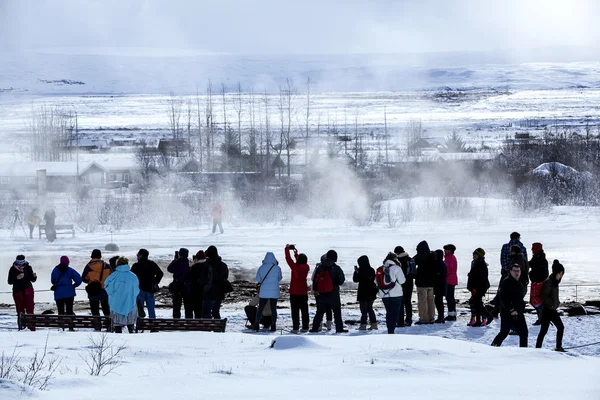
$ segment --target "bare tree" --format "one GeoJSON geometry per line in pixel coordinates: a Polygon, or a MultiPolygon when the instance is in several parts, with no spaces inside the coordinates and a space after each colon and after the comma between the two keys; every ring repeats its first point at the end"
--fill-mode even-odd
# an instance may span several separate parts
{"type": "Polygon", "coordinates": [[[180,139],[180,121],[181,115],[182,99],[176,96],[172,91],[167,101],[168,106],[167,108],[169,120],[169,124],[173,139],[180,139]]]}
{"type": "Polygon", "coordinates": [[[188,158],[192,158],[193,147],[192,144],[192,128],[191,130],[192,124],[192,103],[191,99],[188,98],[186,102],[187,120],[187,138],[188,158]]]}
{"type": "Polygon", "coordinates": [[[241,122],[243,110],[242,91],[242,87],[240,82],[238,82],[236,90],[236,94],[233,103],[234,109],[237,115],[238,129],[238,148],[240,156],[238,160],[238,170],[242,173],[242,156],[241,158],[242,150],[242,139],[241,122]]]}
{"type": "Polygon", "coordinates": [[[422,139],[424,130],[423,132],[422,121],[419,119],[411,119],[407,124],[406,144],[408,156],[421,156],[421,147],[419,144],[420,139],[422,139]]]}
{"type": "Polygon", "coordinates": [[[50,107],[43,105],[39,107],[32,107],[31,116],[28,122],[28,128],[30,132],[30,140],[31,156],[34,161],[64,161],[72,158],[71,148],[79,143],[74,142],[74,116],[73,112],[66,112],[57,107],[50,107]]]}
{"type": "Polygon", "coordinates": [[[305,168],[308,164],[308,159],[309,137],[309,127],[311,111],[311,80],[308,76],[306,84],[306,109],[305,132],[305,168]]]}
{"type": "Polygon", "coordinates": [[[213,91],[212,86],[212,82],[209,80],[207,84],[207,88],[205,119],[206,117],[206,127],[207,131],[206,136],[207,167],[208,171],[214,171],[214,167],[211,163],[214,152],[214,127],[213,102],[212,97],[213,91]]]}
{"type": "Polygon", "coordinates": [[[196,93],[196,110],[197,114],[198,136],[198,145],[199,165],[199,169],[201,173],[203,170],[203,148],[202,125],[202,120],[200,102],[200,96],[197,88],[196,93]]]}
{"type": "Polygon", "coordinates": [[[269,101],[269,96],[265,88],[263,98],[263,102],[265,106],[265,143],[266,141],[265,148],[266,156],[265,167],[266,175],[270,177],[270,161],[271,139],[270,124],[269,101]]]}
{"type": "Polygon", "coordinates": [[[258,155],[256,131],[256,121],[255,96],[253,88],[251,88],[249,94],[249,104],[250,120],[249,118],[250,128],[248,145],[248,149],[253,170],[257,165],[257,155],[258,155]]]}
{"type": "Polygon", "coordinates": [[[291,140],[291,126],[293,114],[295,113],[294,104],[296,93],[296,89],[291,78],[286,78],[286,82],[284,87],[280,89],[280,108],[282,124],[281,139],[282,146],[285,145],[287,162],[286,169],[288,178],[290,178],[290,164],[291,156],[290,152],[291,140]],[[283,128],[285,123],[285,129],[283,128]]]}

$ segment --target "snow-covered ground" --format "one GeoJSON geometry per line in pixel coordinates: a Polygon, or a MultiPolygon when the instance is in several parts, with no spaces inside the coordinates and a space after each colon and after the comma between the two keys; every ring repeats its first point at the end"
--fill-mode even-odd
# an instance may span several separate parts
{"type": "MultiPolygon", "coordinates": [[[[410,334],[393,335],[355,332],[341,335],[319,334],[315,335],[219,333],[148,333],[133,335],[108,334],[110,340],[115,341],[113,347],[124,344],[120,366],[107,376],[89,376],[85,362],[91,345],[90,337],[99,338],[100,334],[81,332],[0,332],[0,351],[10,354],[15,350],[24,361],[43,348],[47,339],[49,357],[60,357],[60,364],[47,391],[26,390],[19,384],[0,379],[0,398],[5,399],[20,399],[29,394],[41,399],[104,399],[108,397],[127,399],[153,398],[228,399],[301,399],[309,397],[318,399],[385,398],[401,395],[408,398],[451,399],[477,398],[500,399],[596,400],[600,394],[597,372],[600,368],[600,358],[582,355],[574,351],[566,354],[548,351],[555,332],[551,330],[544,350],[516,348],[516,337],[509,337],[502,348],[492,348],[489,344],[498,327],[467,328],[456,322],[456,330],[447,324],[443,326],[405,328],[410,334]],[[455,331],[464,331],[466,336],[451,336],[455,331]]],[[[586,322],[588,329],[598,329],[598,321],[588,318],[586,322]]],[[[567,320],[567,333],[576,325],[567,320]]]]}

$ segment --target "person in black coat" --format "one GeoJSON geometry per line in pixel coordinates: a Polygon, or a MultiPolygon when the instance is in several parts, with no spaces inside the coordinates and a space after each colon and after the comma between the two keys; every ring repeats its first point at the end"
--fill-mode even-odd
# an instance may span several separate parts
{"type": "Polygon", "coordinates": [[[163,271],[160,268],[154,261],[149,260],[149,254],[148,250],[141,248],[137,254],[137,262],[132,265],[131,270],[138,278],[140,292],[138,296],[142,309],[145,303],[148,310],[148,317],[153,319],[156,318],[155,309],[155,294],[158,290],[159,284],[164,275],[163,271]]]}
{"type": "MultiPolygon", "coordinates": [[[[38,279],[30,264],[26,260],[24,255],[18,255],[10,268],[8,272],[8,284],[13,286],[12,291],[17,313],[17,315],[22,313],[33,314],[34,310],[34,289],[32,283],[38,279]]],[[[18,320],[19,329],[23,329],[20,323],[20,317],[18,320]]],[[[30,331],[35,331],[35,327],[30,327],[30,331]]]]}
{"type": "Polygon", "coordinates": [[[370,330],[378,330],[376,315],[373,309],[373,304],[377,296],[378,289],[375,283],[375,271],[371,266],[367,256],[363,255],[357,259],[358,266],[354,267],[353,281],[358,283],[357,300],[360,306],[361,316],[360,325],[358,330],[367,330],[367,317],[369,318],[370,326],[370,330]]]}
{"type": "Polygon", "coordinates": [[[417,268],[417,272],[415,282],[417,289],[418,302],[419,320],[416,325],[433,323],[435,314],[434,289],[439,268],[439,264],[434,252],[432,253],[426,241],[422,241],[416,247],[417,253],[414,258],[417,268]]]}
{"type": "Polygon", "coordinates": [[[445,323],[444,314],[444,297],[446,293],[446,289],[447,267],[443,259],[444,255],[443,250],[439,249],[435,251],[438,265],[435,284],[434,289],[434,301],[437,311],[438,316],[434,323],[445,323]]]}
{"type": "Polygon", "coordinates": [[[310,332],[320,332],[320,328],[322,323],[322,318],[326,311],[331,310],[333,314],[336,328],[336,333],[340,333],[347,332],[343,325],[341,310],[341,303],[339,291],[339,287],[345,282],[345,276],[343,270],[336,264],[338,256],[334,250],[329,250],[326,254],[326,259],[318,266],[317,266],[313,275],[313,291],[319,293],[317,297],[317,309],[310,332]],[[333,287],[332,292],[323,292],[319,290],[319,283],[322,273],[329,273],[333,287]]]}
{"type": "Polygon", "coordinates": [[[224,286],[229,276],[229,270],[227,264],[224,263],[219,255],[216,247],[211,245],[207,249],[205,253],[207,260],[205,268],[201,271],[200,284],[204,287],[202,307],[202,318],[209,319],[221,319],[220,310],[222,302],[225,297],[224,286]]]}
{"type": "Polygon", "coordinates": [[[415,262],[403,248],[402,246],[396,246],[394,250],[401,268],[405,276],[405,282],[401,285],[403,290],[403,300],[397,327],[412,326],[412,296],[414,289],[414,280],[415,276],[413,272],[415,268],[415,262]]]}
{"type": "Polygon", "coordinates": [[[535,308],[538,315],[538,320],[532,324],[535,325],[540,325],[541,301],[540,294],[543,282],[546,280],[549,275],[548,262],[541,243],[537,242],[532,244],[532,257],[529,263],[530,270],[529,273],[529,279],[531,283],[530,300],[530,304],[535,308]]]}
{"type": "Polygon", "coordinates": [[[483,306],[483,298],[490,286],[488,275],[489,275],[488,266],[485,260],[485,251],[481,248],[477,248],[473,253],[473,259],[470,271],[468,275],[467,288],[471,293],[471,297],[469,301],[472,316],[471,320],[468,324],[468,326],[477,327],[486,325],[488,321],[484,318],[482,321],[483,306]]]}
{"type": "Polygon", "coordinates": [[[510,262],[512,267],[513,264],[519,264],[521,271],[521,275],[519,281],[522,287],[522,293],[523,299],[527,293],[529,282],[529,264],[527,260],[523,254],[521,249],[519,245],[514,245],[510,247],[511,253],[511,257],[510,262]]]}
{"type": "Polygon", "coordinates": [[[202,318],[202,310],[204,295],[204,286],[202,283],[202,276],[205,272],[204,270],[207,264],[207,259],[204,250],[199,250],[193,258],[193,263],[190,269],[189,277],[191,291],[190,295],[195,319],[199,319],[202,318]]]}
{"type": "Polygon", "coordinates": [[[492,342],[492,346],[499,347],[507,336],[513,327],[519,335],[520,341],[520,347],[528,347],[528,330],[524,315],[525,309],[525,304],[522,293],[522,286],[520,282],[521,268],[518,264],[513,264],[509,272],[509,276],[503,280],[500,286],[499,295],[501,322],[501,328],[499,333],[492,342]]]}
{"type": "Polygon", "coordinates": [[[536,348],[541,348],[543,343],[544,338],[548,331],[551,322],[557,329],[556,345],[555,350],[561,352],[565,352],[562,346],[562,342],[564,331],[564,326],[557,310],[560,305],[559,294],[559,286],[565,271],[564,267],[558,260],[554,260],[552,267],[552,274],[544,281],[541,293],[541,297],[543,302],[541,314],[541,326],[536,343],[536,348]]]}

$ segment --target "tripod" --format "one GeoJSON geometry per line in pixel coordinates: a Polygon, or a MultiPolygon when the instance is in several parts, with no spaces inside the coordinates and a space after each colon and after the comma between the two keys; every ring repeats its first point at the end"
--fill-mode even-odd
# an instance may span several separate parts
{"type": "Polygon", "coordinates": [[[10,237],[14,237],[17,224],[17,222],[19,223],[21,227],[26,238],[29,238],[25,229],[23,225],[23,223],[19,215],[18,209],[14,209],[14,218],[11,232],[10,237]]]}

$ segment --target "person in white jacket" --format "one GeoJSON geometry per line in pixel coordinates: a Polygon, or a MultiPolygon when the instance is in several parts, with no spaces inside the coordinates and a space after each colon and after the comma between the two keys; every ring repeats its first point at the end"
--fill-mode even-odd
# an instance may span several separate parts
{"type": "Polygon", "coordinates": [[[263,311],[268,301],[270,304],[272,321],[270,330],[273,332],[276,331],[276,327],[277,313],[276,308],[277,304],[277,300],[280,296],[280,290],[279,283],[282,279],[282,272],[277,260],[272,252],[267,252],[262,264],[257,271],[256,276],[256,281],[260,284],[259,297],[259,302],[254,327],[253,325],[254,330],[258,331],[259,325],[257,322],[261,321],[263,311]]]}
{"type": "Polygon", "coordinates": [[[385,259],[382,267],[378,268],[376,279],[380,296],[384,304],[386,311],[386,322],[388,334],[394,334],[402,306],[403,293],[402,284],[406,281],[405,276],[402,270],[394,260],[395,255],[391,254],[385,259]]]}

